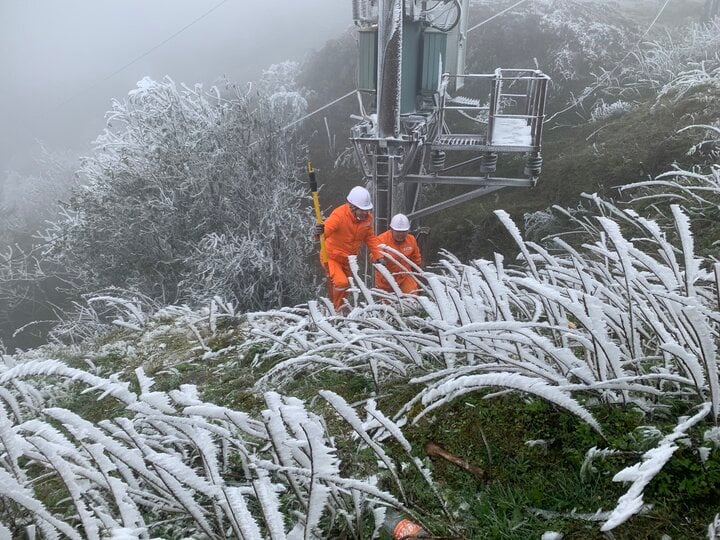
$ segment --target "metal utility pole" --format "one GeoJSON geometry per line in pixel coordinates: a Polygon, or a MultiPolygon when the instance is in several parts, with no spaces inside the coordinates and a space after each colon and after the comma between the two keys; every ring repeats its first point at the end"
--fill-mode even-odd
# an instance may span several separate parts
{"type": "Polygon", "coordinates": [[[539,176],[543,160],[540,156],[542,129],[548,77],[536,69],[499,69],[490,74],[466,74],[464,68],[469,0],[353,0],[353,17],[358,30],[359,61],[358,84],[361,96],[362,121],[353,127],[351,137],[362,172],[374,199],[375,231],[386,231],[392,214],[401,212],[414,220],[508,186],[534,186],[539,176]],[[419,191],[424,184],[451,184],[471,187],[469,192],[419,209],[419,191]],[[513,153],[527,156],[522,177],[499,177],[495,175],[498,156],[513,153]],[[456,95],[461,88],[465,96],[456,95]]]}
{"type": "Polygon", "coordinates": [[[377,117],[376,135],[379,141],[384,141],[385,144],[379,144],[374,157],[373,177],[375,206],[375,230],[378,232],[387,230],[392,211],[392,206],[395,165],[392,145],[387,144],[389,140],[398,138],[400,134],[401,85],[403,49],[403,0],[378,0],[377,42],[378,44],[376,105],[377,117]]]}
{"type": "Polygon", "coordinates": [[[377,77],[378,83],[376,105],[378,120],[378,138],[397,138],[400,131],[400,88],[402,73],[402,40],[403,36],[402,13],[403,0],[379,0],[378,35],[378,72],[377,77]]]}

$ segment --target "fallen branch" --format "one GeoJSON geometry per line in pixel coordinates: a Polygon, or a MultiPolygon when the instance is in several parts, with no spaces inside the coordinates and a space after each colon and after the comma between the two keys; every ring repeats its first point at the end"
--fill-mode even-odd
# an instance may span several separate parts
{"type": "Polygon", "coordinates": [[[489,473],[481,468],[471,464],[466,460],[455,455],[447,451],[432,441],[428,441],[424,448],[427,455],[431,457],[438,457],[442,458],[472,474],[477,478],[483,481],[489,481],[489,473]]]}

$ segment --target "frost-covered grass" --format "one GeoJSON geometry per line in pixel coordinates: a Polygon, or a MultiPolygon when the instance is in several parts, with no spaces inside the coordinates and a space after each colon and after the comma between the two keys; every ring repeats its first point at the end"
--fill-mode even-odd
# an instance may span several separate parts
{"type": "Polygon", "coordinates": [[[401,313],[402,305],[384,303],[361,285],[358,294],[364,301],[345,318],[311,302],[308,309],[250,315],[260,341],[272,345],[268,353],[286,355],[258,383],[280,385],[309,371],[367,372],[380,394],[407,378],[422,388],[401,410],[396,418],[412,423],[460,398],[487,389],[499,389],[495,396],[513,390],[538,397],[572,413],[600,433],[604,430],[593,414],[593,403],[635,408],[653,416],[682,403],[693,418],[678,417],[676,430],[643,455],[642,460],[614,476],[617,482],[632,482],[602,527],[610,531],[643,508],[643,489],[680,447],[674,441],[685,436],[687,429],[703,421],[716,423],[720,406],[716,335],[718,322],[717,279],[711,264],[695,254],[689,219],[679,206],[672,206],[673,230],[666,232],[655,222],[596,199],[599,216],[578,222],[590,240],[577,249],[559,237],[552,252],[540,245],[523,241],[517,228],[501,210],[497,213],[519,245],[523,266],[508,268],[501,259],[464,264],[447,254],[440,273],[423,275],[424,287],[415,311],[401,313]]]}
{"type": "MultiPolygon", "coordinates": [[[[177,305],[156,309],[136,299],[105,294],[88,300],[88,316],[99,336],[103,325],[93,311],[103,304],[113,309],[117,338],[69,349],[51,348],[4,358],[0,370],[0,489],[7,503],[0,510],[0,521],[6,529],[87,538],[126,534],[136,538],[195,536],[257,538],[374,537],[387,505],[409,512],[434,532],[479,537],[531,537],[558,530],[589,537],[608,531],[637,538],[648,530],[676,537],[684,530],[705,532],[717,513],[720,472],[717,426],[720,404],[717,352],[720,265],[695,244],[694,224],[703,207],[680,207],[677,197],[654,219],[591,196],[594,212],[566,214],[576,230],[541,243],[526,241],[505,211],[496,215],[519,247],[519,260],[509,263],[501,257],[464,263],[447,252],[433,271],[416,270],[423,292],[416,299],[372,290],[356,275],[352,311],[341,316],[323,299],[289,309],[242,314],[217,297],[199,311],[177,305]],[[422,454],[425,441],[437,442],[486,471],[491,483],[422,454]]],[[[685,195],[697,186],[681,183],[708,173],[675,176],[672,188],[685,195]]],[[[713,201],[718,190],[708,189],[702,201],[713,201]]]]}
{"type": "MultiPolygon", "coordinates": [[[[636,51],[631,50],[624,61],[610,68],[604,68],[596,86],[588,87],[583,94],[589,95],[600,87],[609,94],[629,100],[643,99],[649,97],[656,101],[656,106],[669,102],[675,104],[689,96],[709,102],[715,100],[720,86],[720,25],[716,20],[703,24],[691,24],[669,32],[654,40],[643,40],[638,46],[636,51]]],[[[624,103],[623,99],[619,99],[616,103],[624,103]]],[[[592,113],[594,121],[596,107],[592,113]]],[[[601,98],[597,103],[604,104],[601,98]]]]}
{"type": "Polygon", "coordinates": [[[634,104],[621,100],[610,103],[606,103],[600,99],[594,106],[591,113],[590,120],[591,122],[595,122],[613,117],[619,116],[628,111],[637,107],[634,104]]]}
{"type": "MultiPolygon", "coordinates": [[[[140,367],[135,372],[136,392],[115,377],[103,378],[48,358],[16,363],[8,356],[0,370],[0,439],[3,446],[0,489],[5,504],[0,512],[2,531],[39,531],[42,537],[96,538],[122,534],[127,538],[178,538],[190,536],[208,538],[310,538],[340,535],[348,529],[353,537],[362,537],[380,527],[386,504],[405,508],[394,496],[376,486],[376,477],[357,478],[343,473],[334,444],[321,417],[308,411],[302,401],[272,392],[264,393],[265,409],[257,417],[201,401],[193,384],[168,392],[153,390],[154,382],[140,367]],[[103,403],[114,401],[122,412],[106,419],[91,421],[66,408],[57,407],[32,384],[39,379],[65,385],[82,385],[85,392],[98,393],[103,403]]],[[[324,396],[347,418],[355,412],[343,399],[330,393],[324,396]]],[[[360,424],[354,429],[369,438],[360,424]]]]}
{"type": "Polygon", "coordinates": [[[200,312],[173,306],[151,314],[115,297],[95,300],[115,305],[124,340],[76,354],[88,364],[82,369],[50,359],[50,353],[6,358],[0,377],[3,424],[3,490],[12,501],[1,518],[17,524],[89,537],[132,530],[137,537],[171,537],[191,529],[219,539],[229,529],[236,537],[294,537],[310,530],[322,537],[344,531],[370,536],[384,504],[418,510],[435,530],[483,530],[480,516],[459,514],[469,488],[467,475],[421,459],[419,437],[436,438],[454,427],[460,432],[449,440],[455,453],[471,452],[500,484],[484,488],[493,503],[479,506],[496,520],[492,530],[502,531],[503,507],[511,500],[526,512],[516,526],[529,531],[543,522],[542,511],[553,512],[553,526],[603,509],[598,527],[613,530],[635,514],[651,512],[663,470],[675,454],[695,456],[699,467],[717,471],[719,458],[713,431],[720,403],[715,340],[718,319],[716,278],[694,249],[689,220],[679,207],[673,207],[674,231],[664,231],[654,222],[596,199],[598,217],[578,219],[587,241],[578,248],[557,237],[554,251],[524,240],[506,214],[497,213],[522,250],[520,264],[508,266],[501,258],[464,264],[447,253],[436,272],[422,272],[423,295],[415,299],[382,295],[357,280],[355,309],[341,317],[325,302],[239,317],[218,299],[200,312]],[[554,498],[506,490],[522,476],[538,479],[537,465],[568,451],[558,440],[572,441],[574,458],[555,463],[567,496],[554,498]],[[213,403],[198,388],[214,388],[216,402],[224,401],[212,379],[225,372],[251,372],[242,384],[256,389],[227,386],[227,391],[249,393],[238,410],[213,403]],[[521,435],[501,416],[490,423],[493,398],[538,429],[521,435]],[[304,381],[309,404],[280,394],[304,381]],[[566,500],[596,491],[601,507],[591,498],[568,508],[566,500]],[[614,468],[615,493],[597,473],[600,461],[605,474],[614,468]],[[453,494],[431,479],[438,474],[461,489],[453,494]],[[340,382],[367,379],[358,396],[340,382]],[[612,415],[607,410],[633,410],[630,424],[612,415]],[[104,396],[96,408],[77,391],[104,396]],[[499,453],[504,435],[516,452],[499,453]],[[155,379],[175,382],[165,390],[156,389],[155,379]],[[628,442],[626,429],[637,435],[634,443],[628,442]],[[150,378],[142,366],[151,366],[155,375],[150,378]]]}
{"type": "MultiPolygon", "coordinates": [[[[683,28],[675,35],[666,34],[659,39],[654,41],[643,43],[639,54],[635,57],[637,61],[637,71],[634,77],[639,83],[667,89],[682,73],[687,73],[700,66],[709,65],[716,65],[720,59],[720,25],[717,20],[704,24],[693,24],[683,28]]],[[[629,64],[625,71],[627,77],[634,68],[629,64]]]]}

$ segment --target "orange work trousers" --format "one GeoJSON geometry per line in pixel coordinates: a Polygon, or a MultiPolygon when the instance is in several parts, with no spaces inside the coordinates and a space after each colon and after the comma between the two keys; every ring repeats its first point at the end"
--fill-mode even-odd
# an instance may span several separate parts
{"type": "MultiPolygon", "coordinates": [[[[392,275],[403,293],[408,294],[413,294],[417,292],[419,287],[413,276],[406,274],[399,274],[401,273],[392,275]]],[[[376,278],[375,282],[377,288],[389,292],[394,292],[391,286],[379,272],[375,273],[376,278]]]]}
{"type": "Polygon", "coordinates": [[[336,310],[340,311],[346,296],[348,288],[350,287],[349,278],[352,274],[348,260],[346,258],[341,262],[333,259],[329,259],[327,265],[327,275],[329,284],[328,291],[330,294],[330,298],[336,310]]]}

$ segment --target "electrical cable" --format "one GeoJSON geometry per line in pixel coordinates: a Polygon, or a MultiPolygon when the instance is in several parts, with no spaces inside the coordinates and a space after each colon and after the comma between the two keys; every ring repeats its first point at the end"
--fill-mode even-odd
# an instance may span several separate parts
{"type": "Polygon", "coordinates": [[[466,30],[466,34],[474,30],[496,18],[517,6],[528,1],[529,0],[521,0],[496,14],[485,20],[466,30]]]}
{"type": "MultiPolygon", "coordinates": [[[[330,102],[294,121],[281,128],[279,131],[283,132],[287,130],[291,127],[304,120],[334,105],[350,96],[360,91],[358,89],[354,89],[346,94],[330,102]]],[[[248,148],[252,147],[259,143],[263,139],[259,139],[250,144],[248,148]]]]}
{"type": "Polygon", "coordinates": [[[114,71],[105,77],[87,86],[54,107],[57,109],[72,101],[89,90],[105,82],[147,56],[173,39],[192,26],[208,16],[231,0],[223,0],[183,27],[159,43],[148,50],[114,71]]]}
{"type": "MultiPolygon", "coordinates": [[[[106,81],[118,74],[147,56],[195,24],[208,16],[230,0],[223,0],[183,27],[159,43],[105,77],[99,80],[68,98],[56,106],[57,109],[63,106],[89,90],[106,81]]],[[[294,125],[343,100],[359,91],[356,89],[344,95],[283,127],[280,131],[285,131],[294,125]]],[[[479,27],[520,4],[528,0],[520,0],[520,1],[486,20],[467,30],[467,32],[471,31],[479,27]]],[[[249,146],[252,146],[260,141],[257,141],[249,146]]]]}
{"type": "Polygon", "coordinates": [[[329,107],[334,105],[339,102],[354,94],[359,91],[357,89],[353,89],[353,90],[329,103],[317,109],[294,121],[282,128],[283,132],[294,125],[300,122],[329,107]]]}

